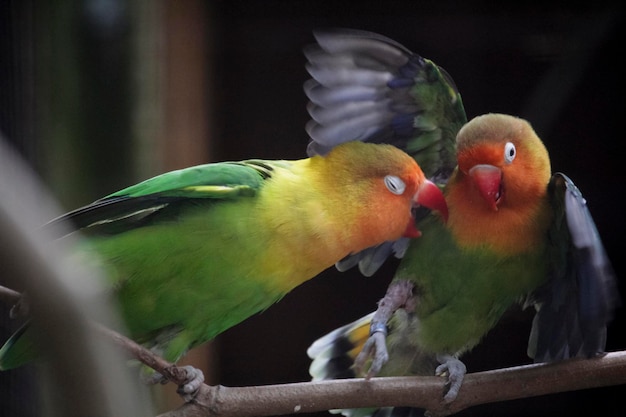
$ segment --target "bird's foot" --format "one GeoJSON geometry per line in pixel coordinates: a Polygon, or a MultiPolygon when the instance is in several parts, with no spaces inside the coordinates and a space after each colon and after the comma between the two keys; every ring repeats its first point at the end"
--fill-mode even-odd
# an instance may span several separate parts
{"type": "Polygon", "coordinates": [[[178,386],[177,393],[187,402],[192,401],[196,396],[200,388],[204,382],[204,377],[203,372],[199,369],[192,366],[184,366],[180,368],[185,370],[187,375],[186,379],[184,383],[178,386]]]}
{"type": "Polygon", "coordinates": [[[362,350],[357,356],[355,360],[355,369],[357,374],[360,374],[367,361],[371,359],[370,368],[365,376],[367,380],[378,374],[384,364],[388,361],[389,357],[386,344],[387,328],[387,324],[392,315],[400,308],[404,308],[411,311],[414,307],[414,300],[413,293],[414,285],[411,281],[405,280],[394,281],[390,284],[384,297],[379,301],[377,309],[370,323],[370,335],[368,339],[365,343],[362,350]]]}
{"type": "MultiPolygon", "coordinates": [[[[173,367],[177,369],[170,372],[180,374],[180,372],[184,372],[184,382],[178,386],[177,393],[182,397],[185,402],[190,402],[195,398],[204,382],[204,376],[202,371],[192,366],[186,365],[188,366],[173,367]]],[[[141,376],[143,381],[148,384],[165,384],[171,381],[162,374],[158,372],[154,372],[148,373],[142,372],[141,376]]]]}
{"type": "Polygon", "coordinates": [[[450,355],[438,355],[437,358],[440,364],[436,369],[434,373],[438,376],[447,376],[447,381],[445,385],[447,390],[443,397],[444,403],[450,403],[454,401],[458,395],[460,389],[466,372],[466,367],[462,361],[450,355]]]}
{"type": "Polygon", "coordinates": [[[373,333],[372,333],[364,345],[363,349],[357,356],[355,360],[355,366],[358,375],[363,368],[367,360],[371,358],[371,363],[366,375],[366,380],[378,374],[384,364],[388,361],[389,357],[386,345],[386,333],[378,331],[373,333]]]}

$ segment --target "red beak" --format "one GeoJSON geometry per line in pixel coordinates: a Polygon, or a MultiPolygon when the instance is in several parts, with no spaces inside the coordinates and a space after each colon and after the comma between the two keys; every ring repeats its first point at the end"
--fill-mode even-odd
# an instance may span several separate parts
{"type": "Polygon", "coordinates": [[[438,211],[447,223],[448,217],[448,207],[444,196],[439,187],[429,180],[425,180],[422,185],[418,189],[414,199],[415,203],[427,208],[438,211]]]}
{"type": "MultiPolygon", "coordinates": [[[[426,179],[423,184],[418,189],[413,199],[416,204],[439,212],[446,223],[448,219],[448,207],[444,196],[441,190],[432,182],[426,179]]],[[[411,219],[405,232],[404,237],[413,238],[421,237],[421,233],[417,228],[415,224],[415,219],[411,219]]]]}
{"type": "Polygon", "coordinates": [[[490,208],[496,212],[498,209],[498,204],[500,201],[503,193],[502,186],[502,171],[493,165],[481,164],[480,165],[476,165],[469,170],[469,174],[476,185],[481,195],[485,200],[490,208]]]}

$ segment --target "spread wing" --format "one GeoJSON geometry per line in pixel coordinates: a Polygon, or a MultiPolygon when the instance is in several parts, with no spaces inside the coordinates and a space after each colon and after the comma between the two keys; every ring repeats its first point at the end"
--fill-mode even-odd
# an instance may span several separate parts
{"type": "Polygon", "coordinates": [[[548,190],[554,214],[554,219],[550,232],[550,280],[534,294],[537,311],[533,324],[529,345],[529,355],[539,362],[546,362],[580,356],[589,357],[604,353],[606,337],[606,326],[619,302],[617,292],[616,279],[592,217],[580,191],[568,177],[560,173],[555,173],[551,179],[548,190]]]}
{"type": "Polygon", "coordinates": [[[317,43],[305,49],[305,54],[308,60],[307,69],[313,78],[304,83],[305,92],[310,101],[308,108],[311,119],[306,128],[312,140],[309,146],[309,154],[325,153],[339,143],[354,140],[388,143],[393,144],[413,156],[429,178],[439,175],[447,177],[456,165],[455,140],[457,132],[467,120],[461,97],[451,77],[440,67],[433,62],[414,53],[393,40],[371,32],[343,29],[317,31],[314,33],[317,43]]]}
{"type": "MultiPolygon", "coordinates": [[[[324,154],[338,144],[354,140],[392,144],[413,156],[429,179],[443,186],[456,165],[455,141],[457,132],[467,120],[461,97],[451,77],[435,63],[416,54],[391,39],[371,32],[343,29],[315,31],[314,35],[317,42],[304,50],[308,60],[307,69],[312,77],[304,85],[305,92],[310,101],[308,107],[311,118],[306,128],[311,140],[308,149],[309,155],[324,154]]],[[[347,257],[336,265],[342,271],[357,265],[364,275],[371,276],[392,253],[400,259],[408,245],[408,238],[393,242],[388,242],[347,257]]]]}

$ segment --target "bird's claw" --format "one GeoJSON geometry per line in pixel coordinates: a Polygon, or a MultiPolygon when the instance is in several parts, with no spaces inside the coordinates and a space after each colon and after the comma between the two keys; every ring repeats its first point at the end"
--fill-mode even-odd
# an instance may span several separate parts
{"type": "Polygon", "coordinates": [[[184,384],[179,385],[177,392],[186,402],[192,401],[196,396],[200,388],[204,382],[204,376],[202,371],[192,366],[184,366],[180,368],[184,368],[186,372],[187,378],[184,384]]]}
{"type": "MultiPolygon", "coordinates": [[[[177,367],[179,371],[185,371],[185,382],[177,387],[177,393],[183,398],[185,402],[191,402],[196,396],[204,382],[204,376],[202,371],[192,366],[185,366],[177,367]]],[[[146,384],[165,384],[171,381],[162,374],[158,372],[142,372],[141,377],[146,384]]]]}
{"type": "Polygon", "coordinates": [[[443,397],[444,403],[450,403],[454,401],[458,395],[466,372],[466,367],[462,361],[449,355],[442,355],[437,357],[441,364],[436,368],[435,373],[438,376],[442,376],[447,375],[447,380],[445,384],[447,390],[443,397]]]}
{"type": "Polygon", "coordinates": [[[367,360],[371,358],[371,363],[368,371],[365,377],[369,379],[379,373],[383,365],[388,361],[389,357],[387,350],[385,333],[380,332],[375,332],[366,341],[362,350],[357,356],[355,360],[355,367],[358,373],[360,374],[367,360]]]}

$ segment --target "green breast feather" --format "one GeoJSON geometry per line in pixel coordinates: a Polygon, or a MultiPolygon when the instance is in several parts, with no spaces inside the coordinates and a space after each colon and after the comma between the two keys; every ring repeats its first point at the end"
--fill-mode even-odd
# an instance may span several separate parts
{"type": "Polygon", "coordinates": [[[472,348],[514,302],[521,301],[522,296],[539,285],[546,275],[541,248],[514,256],[504,257],[484,247],[460,248],[442,224],[431,219],[422,226],[423,236],[410,246],[394,278],[398,280],[409,279],[415,284],[418,301],[415,311],[420,321],[420,343],[425,350],[433,352],[458,352],[472,348]],[[516,276],[515,280],[505,278],[509,276],[516,276]]]}

